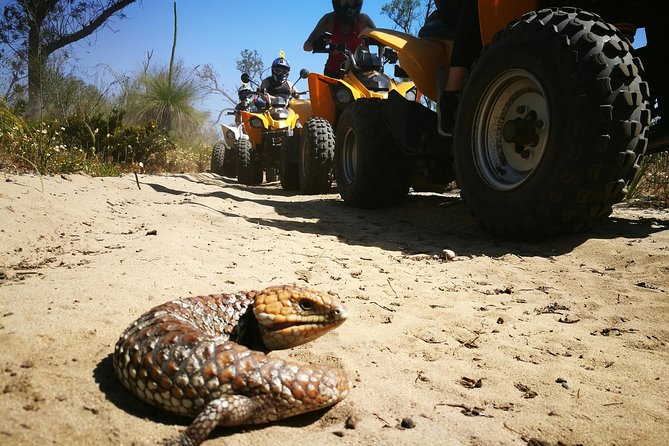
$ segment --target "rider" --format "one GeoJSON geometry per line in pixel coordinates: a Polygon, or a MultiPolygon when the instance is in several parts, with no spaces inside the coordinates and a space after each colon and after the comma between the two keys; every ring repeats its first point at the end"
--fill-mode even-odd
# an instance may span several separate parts
{"type": "Polygon", "coordinates": [[[253,103],[251,99],[253,92],[246,84],[243,84],[238,91],[239,101],[235,108],[235,123],[239,125],[242,121],[241,116],[241,111],[247,111],[254,112],[255,108],[253,103]]]}
{"type": "Polygon", "coordinates": [[[298,98],[300,96],[298,92],[290,81],[288,81],[288,76],[290,72],[290,65],[282,50],[280,56],[273,61],[271,68],[271,75],[264,79],[263,80],[260,85],[260,91],[264,92],[270,97],[265,99],[270,103],[273,96],[284,96],[287,100],[291,97],[298,98]]]}
{"type": "MultiPolygon", "coordinates": [[[[369,16],[361,12],[363,0],[332,0],[333,12],[325,14],[319,21],[303,45],[304,51],[313,51],[315,47],[331,44],[345,44],[348,50],[353,51],[363,43],[359,34],[365,28],[375,28],[375,25],[369,16]],[[332,34],[328,38],[322,39],[325,32],[332,34]]],[[[330,54],[325,66],[324,75],[336,78],[341,78],[341,64],[345,61],[345,57],[340,51],[335,51],[330,54]]]]}

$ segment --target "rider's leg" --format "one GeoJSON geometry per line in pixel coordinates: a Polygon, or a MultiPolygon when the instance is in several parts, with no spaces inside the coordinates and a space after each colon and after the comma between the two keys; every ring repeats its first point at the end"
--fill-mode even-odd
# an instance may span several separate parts
{"type": "MultiPolygon", "coordinates": [[[[451,11],[457,14],[457,21],[454,38],[454,44],[449,68],[447,81],[439,100],[439,122],[440,132],[448,136],[452,136],[460,93],[463,88],[471,66],[480,53],[482,47],[478,16],[478,1],[466,1],[462,2],[453,2],[459,6],[451,11]]],[[[441,5],[450,3],[447,1],[441,5]]]]}

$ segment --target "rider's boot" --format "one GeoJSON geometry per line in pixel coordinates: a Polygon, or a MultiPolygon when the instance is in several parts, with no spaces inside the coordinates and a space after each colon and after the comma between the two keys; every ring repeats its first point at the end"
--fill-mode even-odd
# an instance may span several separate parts
{"type": "Polygon", "coordinates": [[[444,90],[439,99],[439,111],[438,115],[439,133],[445,136],[452,137],[460,95],[460,91],[448,91],[444,90]]]}

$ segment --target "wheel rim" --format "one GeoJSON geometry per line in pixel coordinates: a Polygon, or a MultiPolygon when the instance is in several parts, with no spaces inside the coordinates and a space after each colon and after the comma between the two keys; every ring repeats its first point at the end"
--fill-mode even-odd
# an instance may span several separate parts
{"type": "Polygon", "coordinates": [[[349,127],[345,131],[342,139],[341,150],[340,165],[343,176],[340,180],[350,185],[353,181],[357,164],[357,143],[355,133],[353,129],[349,127]]]}
{"type": "Polygon", "coordinates": [[[546,148],[550,121],[548,101],[540,82],[530,72],[517,69],[505,72],[492,82],[481,99],[474,125],[472,146],[474,153],[474,157],[480,176],[494,189],[504,191],[516,188],[529,179],[541,163],[546,148]]]}

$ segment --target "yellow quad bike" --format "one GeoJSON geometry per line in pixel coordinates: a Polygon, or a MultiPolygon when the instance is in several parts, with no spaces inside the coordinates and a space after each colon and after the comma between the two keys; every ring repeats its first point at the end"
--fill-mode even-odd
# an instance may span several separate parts
{"type": "MultiPolygon", "coordinates": [[[[239,182],[246,185],[257,185],[263,183],[263,172],[267,181],[274,181],[278,172],[279,179],[284,190],[293,190],[299,188],[299,175],[297,162],[290,160],[286,154],[288,146],[296,130],[300,129],[305,121],[311,114],[310,102],[276,95],[264,111],[260,113],[242,111],[241,116],[248,138],[241,138],[236,141],[237,163],[237,174],[239,182]]],[[[251,82],[250,76],[245,72],[242,76],[242,82],[247,83],[251,82]]]]}
{"type": "MultiPolygon", "coordinates": [[[[356,160],[355,145],[339,145],[339,133],[334,132],[343,113],[351,104],[364,99],[375,104],[386,99],[390,91],[394,91],[412,102],[420,98],[412,81],[396,82],[382,71],[385,63],[393,64],[398,60],[395,51],[370,38],[352,53],[343,46],[321,45],[312,52],[317,53],[327,53],[339,50],[347,57],[341,68],[342,75],[340,79],[334,78],[318,73],[309,73],[308,80],[310,97],[313,116],[305,127],[300,152],[300,176],[302,184],[311,184],[310,179],[321,179],[327,174],[329,181],[319,183],[329,188],[333,169],[341,196],[347,196],[354,168],[363,169],[369,168],[369,173],[373,175],[378,163],[384,164],[384,157],[379,157],[368,164],[355,166],[356,160]],[[307,142],[316,140],[328,142],[319,146],[307,142]],[[370,47],[376,50],[371,52],[370,47]]],[[[390,143],[389,134],[378,134],[379,144],[390,143]]],[[[403,175],[404,170],[400,170],[396,175],[403,175]]],[[[375,128],[379,127],[380,122],[376,122],[375,128]]]]}
{"type": "MultiPolygon", "coordinates": [[[[612,205],[624,198],[628,186],[639,170],[639,161],[649,145],[648,132],[651,121],[650,90],[644,76],[665,80],[656,84],[666,92],[666,70],[651,71],[651,67],[663,67],[662,62],[652,59],[668,52],[654,49],[643,64],[628,40],[613,23],[627,20],[626,14],[639,15],[640,24],[652,23],[654,9],[631,1],[607,2],[605,14],[616,8],[620,18],[605,19],[588,9],[598,5],[593,1],[577,2],[585,9],[528,0],[478,0],[480,28],[484,48],[474,65],[462,93],[452,140],[438,133],[436,113],[393,93],[383,104],[361,105],[341,116],[337,134],[337,146],[350,134],[363,160],[378,158],[387,150],[376,139],[385,132],[391,133],[401,152],[407,157],[434,156],[443,161],[442,171],[453,167],[462,198],[478,222],[492,234],[503,238],[534,239],[586,230],[612,213],[612,205]]],[[[436,102],[445,82],[453,41],[442,37],[419,38],[389,30],[372,30],[365,33],[397,51],[400,65],[423,94],[436,102]]],[[[351,204],[368,206],[375,205],[373,196],[387,193],[387,182],[367,181],[367,189],[351,204]]],[[[402,169],[400,156],[375,175],[385,177],[402,169]]],[[[667,150],[666,134],[660,132],[649,141],[654,150],[667,150]]],[[[660,105],[669,98],[658,95],[660,105]]]]}

